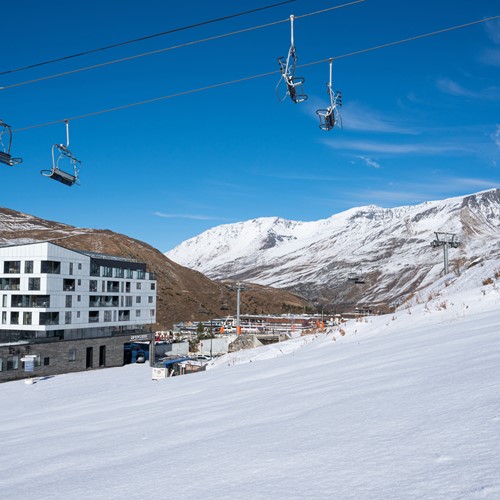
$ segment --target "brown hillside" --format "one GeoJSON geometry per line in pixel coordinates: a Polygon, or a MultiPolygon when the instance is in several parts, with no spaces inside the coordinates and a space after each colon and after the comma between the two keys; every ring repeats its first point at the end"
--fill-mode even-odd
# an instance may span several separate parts
{"type": "MultiPolygon", "coordinates": [[[[45,220],[23,213],[0,207],[0,246],[27,243],[34,241],[50,241],[70,249],[92,251],[118,256],[133,258],[146,263],[149,271],[157,273],[157,328],[168,330],[175,322],[205,320],[236,313],[236,292],[229,282],[222,283],[211,280],[202,274],[174,263],[158,250],[144,242],[107,230],[80,228],[45,220]]],[[[301,311],[310,306],[310,302],[286,291],[251,284],[246,290],[241,292],[241,304],[240,309],[242,314],[269,313],[283,313],[291,311],[301,311]]]]}

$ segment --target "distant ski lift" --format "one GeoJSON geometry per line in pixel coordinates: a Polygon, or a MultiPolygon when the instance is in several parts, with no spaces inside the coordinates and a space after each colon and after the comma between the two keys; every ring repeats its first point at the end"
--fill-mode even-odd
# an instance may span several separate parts
{"type": "Polygon", "coordinates": [[[22,158],[13,158],[10,153],[12,144],[12,132],[11,127],[0,119],[0,163],[10,166],[14,166],[22,162],[22,158]]]}
{"type": "Polygon", "coordinates": [[[342,105],[342,96],[341,91],[332,91],[332,67],[333,59],[330,59],[329,63],[330,67],[329,79],[329,83],[327,83],[327,90],[330,100],[330,106],[326,109],[319,109],[315,111],[320,121],[320,129],[327,131],[332,130],[337,122],[340,122],[340,126],[342,127],[342,122],[339,109],[342,105]]]}
{"type": "Polygon", "coordinates": [[[347,279],[352,282],[356,284],[364,284],[365,282],[364,278],[360,275],[357,273],[351,272],[350,274],[349,272],[347,279]]]}
{"type": "Polygon", "coordinates": [[[66,145],[58,144],[54,144],[52,148],[52,170],[42,170],[41,174],[70,187],[75,184],[79,184],[78,173],[79,175],[79,166],[82,162],[77,159],[69,149],[69,124],[68,120],[65,120],[66,126],[66,145]],[[72,171],[68,172],[60,168],[60,163],[68,163],[72,171]]]}
{"type": "Polygon", "coordinates": [[[294,16],[290,15],[291,33],[291,45],[286,60],[283,56],[278,58],[279,68],[280,66],[281,76],[276,88],[276,92],[279,99],[284,101],[288,95],[294,103],[299,103],[307,100],[308,96],[305,94],[302,86],[305,81],[304,78],[295,76],[295,72],[297,60],[294,43],[294,29],[293,25],[294,21],[294,16]],[[279,93],[279,86],[282,80],[285,82],[287,90],[285,95],[282,98],[279,93]]]}

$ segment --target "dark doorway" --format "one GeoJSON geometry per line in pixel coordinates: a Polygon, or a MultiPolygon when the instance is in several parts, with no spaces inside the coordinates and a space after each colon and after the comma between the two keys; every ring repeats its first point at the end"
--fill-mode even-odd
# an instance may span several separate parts
{"type": "Polygon", "coordinates": [[[106,346],[100,346],[99,349],[99,365],[100,367],[104,367],[106,364],[106,346]]]}
{"type": "Polygon", "coordinates": [[[87,347],[86,352],[86,368],[92,368],[93,366],[93,347],[87,347]]]}

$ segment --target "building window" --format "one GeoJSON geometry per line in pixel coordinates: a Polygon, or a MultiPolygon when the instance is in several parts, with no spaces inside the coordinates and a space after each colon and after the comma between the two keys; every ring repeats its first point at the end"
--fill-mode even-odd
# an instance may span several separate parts
{"type": "Polygon", "coordinates": [[[4,264],[4,274],[19,274],[21,265],[20,261],[5,261],[4,264]]]}
{"type": "Polygon", "coordinates": [[[148,303],[151,304],[153,303],[153,298],[154,300],[153,296],[149,296],[148,299],[148,303]]]}
{"type": "Polygon", "coordinates": [[[0,278],[0,289],[3,290],[19,290],[20,288],[20,278],[0,278]]]}
{"type": "Polygon", "coordinates": [[[81,279],[78,279],[77,282],[78,286],[81,286],[81,279]]]}
{"type": "Polygon", "coordinates": [[[119,282],[117,281],[108,281],[107,284],[106,292],[109,293],[119,293],[119,282]]]}
{"type": "Polygon", "coordinates": [[[82,263],[78,263],[78,270],[82,270],[82,263]]]}
{"type": "Polygon", "coordinates": [[[125,293],[130,293],[131,288],[131,284],[130,282],[126,282],[125,285],[125,293]]]}
{"type": "Polygon", "coordinates": [[[124,269],[119,268],[115,268],[114,271],[114,277],[119,278],[123,278],[124,276],[124,269]]]}
{"type": "Polygon", "coordinates": [[[103,269],[102,276],[105,277],[112,277],[113,273],[113,268],[108,266],[104,266],[103,269]]]}
{"type": "Polygon", "coordinates": [[[70,311],[66,311],[65,314],[65,324],[71,324],[72,322],[72,312],[70,311]]]}
{"type": "Polygon", "coordinates": [[[99,322],[99,311],[89,311],[89,314],[88,319],[89,323],[95,323],[99,322]]]}
{"type": "Polygon", "coordinates": [[[119,313],[118,320],[121,321],[130,321],[130,311],[128,310],[120,310],[119,313]]]}
{"type": "Polygon", "coordinates": [[[11,312],[10,323],[10,324],[14,325],[18,325],[19,323],[19,312],[11,312]]]}
{"type": "Polygon", "coordinates": [[[17,370],[19,367],[19,356],[15,355],[11,356],[8,356],[7,359],[7,370],[17,370]]]}
{"type": "Polygon", "coordinates": [[[40,290],[40,278],[29,278],[28,283],[28,289],[31,291],[35,291],[40,290]]]}
{"type": "Polygon", "coordinates": [[[139,290],[141,289],[141,283],[136,283],[136,289],[139,290]]]}
{"type": "Polygon", "coordinates": [[[141,303],[141,296],[136,296],[136,303],[141,303]]]}
{"type": "Polygon", "coordinates": [[[75,279],[64,279],[63,282],[63,291],[75,291],[75,279]]]}
{"type": "Polygon", "coordinates": [[[32,323],[32,313],[30,312],[23,312],[23,325],[31,325],[32,323]]]}
{"type": "Polygon", "coordinates": [[[4,371],[5,369],[4,362],[4,358],[0,357],[0,372],[4,371]]]}
{"type": "Polygon", "coordinates": [[[151,290],[155,290],[155,283],[151,283],[151,290]]]}
{"type": "Polygon", "coordinates": [[[77,301],[80,302],[81,300],[81,295],[77,295],[77,301]]]}
{"type": "Polygon", "coordinates": [[[41,273],[48,274],[60,274],[60,268],[61,266],[60,262],[56,261],[41,261],[41,273]]]}
{"type": "Polygon", "coordinates": [[[111,322],[112,320],[112,311],[106,311],[108,310],[104,311],[104,322],[111,322]]]}
{"type": "Polygon", "coordinates": [[[70,295],[66,295],[66,308],[71,308],[72,306],[72,296],[70,295]]]}
{"type": "Polygon", "coordinates": [[[139,310],[136,310],[136,317],[140,317],[141,315],[141,310],[137,309],[139,310]]]}
{"type": "Polygon", "coordinates": [[[80,311],[77,311],[77,318],[80,318],[80,311]]]}
{"type": "Polygon", "coordinates": [[[126,296],[126,307],[132,307],[132,296],[126,296]]]}
{"type": "Polygon", "coordinates": [[[16,294],[11,296],[11,307],[40,307],[45,308],[50,307],[50,295],[18,295],[16,294]]]}
{"type": "Polygon", "coordinates": [[[7,322],[7,313],[8,312],[4,311],[2,313],[2,324],[6,324],[7,322]]]}
{"type": "Polygon", "coordinates": [[[77,348],[70,348],[68,352],[68,361],[76,361],[77,348]]]}
{"type": "Polygon", "coordinates": [[[91,262],[90,271],[90,275],[99,277],[100,275],[100,266],[96,263],[92,261],[91,262]]]}
{"type": "Polygon", "coordinates": [[[154,317],[155,315],[155,311],[156,310],[152,309],[150,311],[150,317],[154,317]]]}
{"type": "Polygon", "coordinates": [[[43,365],[45,366],[49,366],[50,364],[50,357],[44,357],[43,360],[43,365]]]}
{"type": "Polygon", "coordinates": [[[69,264],[69,273],[67,274],[72,275],[73,273],[73,264],[71,261],[69,264]]]}
{"type": "Polygon", "coordinates": [[[7,307],[7,297],[8,297],[5,293],[2,298],[2,305],[3,307],[7,307]]]}
{"type": "Polygon", "coordinates": [[[130,279],[134,278],[133,277],[133,271],[130,269],[126,269],[125,272],[125,278],[130,279]]]}
{"type": "Polygon", "coordinates": [[[42,325],[58,325],[59,323],[59,313],[57,312],[40,312],[39,319],[39,324],[42,325]]]}
{"type": "Polygon", "coordinates": [[[90,280],[89,283],[89,291],[92,292],[96,292],[97,290],[97,280],[90,280]]]}
{"type": "Polygon", "coordinates": [[[33,273],[33,269],[34,269],[33,265],[33,261],[25,261],[24,271],[26,274],[30,274],[33,273]]]}

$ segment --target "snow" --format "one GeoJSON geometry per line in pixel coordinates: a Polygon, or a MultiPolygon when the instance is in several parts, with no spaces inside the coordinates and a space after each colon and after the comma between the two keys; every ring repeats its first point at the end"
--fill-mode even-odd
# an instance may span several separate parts
{"type": "Polygon", "coordinates": [[[218,499],[400,499],[500,498],[500,300],[500,260],[470,268],[458,278],[446,277],[393,314],[354,320],[330,331],[255,349],[233,353],[219,359],[204,372],[152,382],[150,366],[137,365],[41,379],[31,386],[21,381],[1,384],[0,468],[2,500],[88,498],[99,499],[160,497],[218,499]],[[485,278],[492,278],[493,284],[484,285],[485,278]]]}

